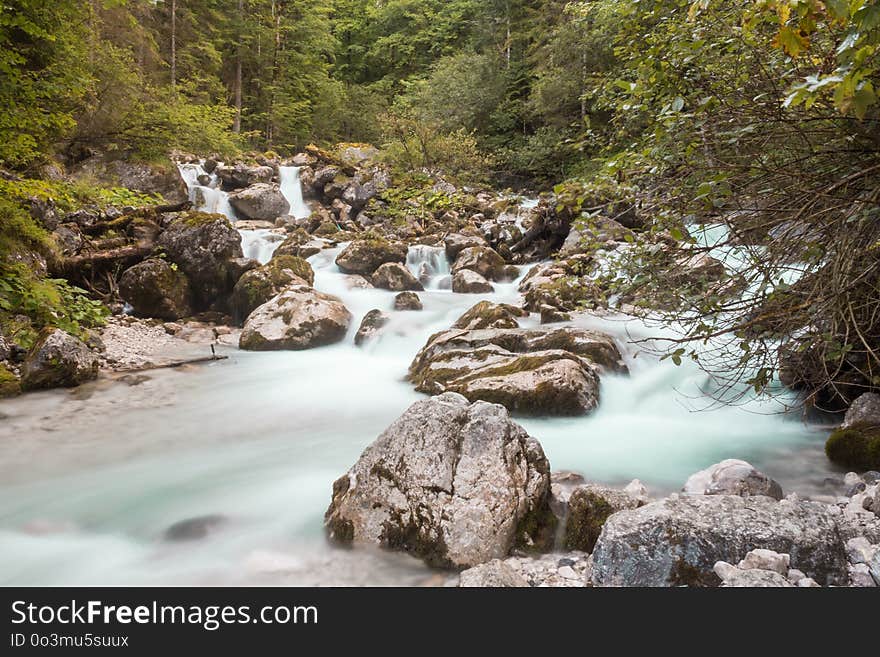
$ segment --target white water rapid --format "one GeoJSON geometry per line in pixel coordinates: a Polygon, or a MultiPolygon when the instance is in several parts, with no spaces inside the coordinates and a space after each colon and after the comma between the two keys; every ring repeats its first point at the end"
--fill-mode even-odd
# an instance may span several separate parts
{"type": "MultiPolygon", "coordinates": [[[[256,353],[220,348],[230,359],[187,370],[156,370],[136,386],[102,380],[72,392],[47,391],[0,403],[0,583],[40,585],[220,584],[437,584],[437,576],[409,556],[366,549],[339,550],[326,543],[321,525],[333,482],[353,464],[363,449],[420,395],[404,379],[410,361],[431,334],[447,327],[482,297],[499,302],[518,302],[517,283],[500,284],[492,295],[459,295],[448,290],[448,264],[439,249],[412,247],[406,265],[426,281],[422,312],[391,312],[391,323],[378,338],[358,349],[351,341],[362,316],[373,307],[391,311],[394,293],[376,289],[354,289],[333,262],[340,249],[325,250],[311,258],[317,289],[339,296],[355,317],[347,339],[335,345],[301,352],[256,353]],[[203,540],[168,542],[162,535],[173,523],[205,515],[221,515],[227,520],[203,540]]],[[[613,333],[626,353],[631,375],[603,378],[601,407],[591,415],[574,418],[521,418],[522,425],[543,444],[553,470],[575,470],[593,481],[619,484],[638,477],[656,493],[679,489],[688,475],[724,458],[745,458],[781,482],[785,489],[807,494],[823,491],[823,480],[831,471],[821,450],[826,433],[777,414],[774,403],[751,400],[743,406],[698,412],[706,376],[691,363],[660,362],[626,341],[657,332],[641,323],[610,317],[580,319],[578,323],[613,333]]],[[[523,324],[537,326],[534,315],[523,324]]]]}

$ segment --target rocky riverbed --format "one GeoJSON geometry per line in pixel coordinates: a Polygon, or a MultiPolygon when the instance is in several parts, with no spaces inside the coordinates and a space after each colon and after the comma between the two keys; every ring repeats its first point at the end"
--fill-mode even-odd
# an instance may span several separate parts
{"type": "MultiPolygon", "coordinates": [[[[641,229],[608,221],[578,236],[548,201],[534,206],[489,190],[461,190],[439,181],[432,192],[456,201],[451,206],[406,214],[380,194],[391,182],[365,151],[340,158],[314,150],[287,162],[224,163],[184,156],[180,165],[194,206],[57,217],[55,232],[71,238],[59,267],[75,280],[84,271],[120,272],[116,310],[103,329],[77,336],[58,330],[42,333],[29,351],[4,338],[0,358],[27,395],[0,402],[0,468],[5,486],[0,509],[0,544],[10,556],[0,578],[9,583],[132,583],[387,584],[488,586],[875,585],[877,576],[877,475],[867,466],[854,473],[830,464],[820,449],[830,430],[778,414],[797,394],[779,389],[781,403],[750,397],[744,406],[693,412],[709,381],[694,363],[660,362],[639,345],[659,330],[625,313],[633,299],[607,300],[595,273],[641,229]]],[[[834,441],[844,463],[871,457],[874,429],[880,422],[872,396],[855,403],[834,441]]],[[[723,277],[724,264],[685,253],[674,285],[691,290],[723,277]]],[[[668,249],[672,238],[642,235],[668,249]]]]}

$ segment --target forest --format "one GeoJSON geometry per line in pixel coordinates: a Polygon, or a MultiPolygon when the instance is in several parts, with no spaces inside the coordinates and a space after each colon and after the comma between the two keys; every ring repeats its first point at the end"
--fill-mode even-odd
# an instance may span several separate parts
{"type": "MultiPolygon", "coordinates": [[[[313,409],[329,454],[349,458],[350,435],[338,436],[337,404],[318,394],[353,390],[352,420],[379,432],[414,392],[426,395],[397,420],[403,453],[416,453],[399,426],[476,421],[475,403],[500,403],[530,431],[547,431],[555,463],[597,470],[603,483],[639,475],[665,493],[705,456],[755,458],[834,505],[818,473],[848,467],[845,509],[880,511],[880,237],[880,1],[870,0],[3,0],[0,17],[0,398],[23,401],[22,393],[117,377],[208,362],[205,389],[230,394],[233,361],[264,398],[249,400],[259,409],[285,385],[296,386],[307,419],[313,409]],[[605,439],[622,434],[619,447],[574,454],[554,444],[578,416],[605,439]],[[32,373],[72,345],[78,355],[51,382],[32,373]],[[258,360],[246,352],[295,352],[301,360],[258,360]],[[680,405],[721,420],[676,416],[680,405]],[[268,390],[288,364],[297,375],[268,390]],[[628,404],[622,426],[611,421],[625,397],[628,404]],[[144,343],[175,356],[144,357],[144,343]],[[656,444],[641,441],[660,426],[656,444]]],[[[343,477],[332,484],[333,501],[323,520],[328,536],[344,543],[356,539],[368,495],[343,477]]],[[[470,566],[486,560],[431,543],[406,523],[373,542],[414,553],[431,567],[470,566]]],[[[554,530],[546,494],[512,524],[530,529],[505,539],[503,555],[524,541],[537,550],[554,530]]],[[[592,553],[600,530],[586,516],[570,545],[592,553]]],[[[818,582],[872,581],[862,562],[818,582]]],[[[755,470],[763,488],[752,494],[782,499],[781,485],[755,470]]],[[[275,404],[263,429],[273,437],[285,410],[275,404]]],[[[700,566],[699,582],[717,582],[711,568],[727,554],[700,566]]],[[[133,404],[146,394],[127,378],[133,404]]],[[[362,482],[388,465],[360,471],[362,482]]],[[[355,470],[382,453],[367,451],[355,470]]]]}

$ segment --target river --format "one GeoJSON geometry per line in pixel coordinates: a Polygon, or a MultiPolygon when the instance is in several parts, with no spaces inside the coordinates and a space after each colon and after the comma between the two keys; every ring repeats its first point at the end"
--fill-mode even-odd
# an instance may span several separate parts
{"type": "MultiPolygon", "coordinates": [[[[479,299],[516,303],[517,283],[499,284],[492,295],[459,295],[448,290],[448,264],[440,248],[412,247],[407,264],[413,272],[430,275],[421,311],[392,312],[392,321],[378,338],[359,348],[351,341],[362,316],[373,307],[391,311],[394,292],[353,288],[334,263],[339,247],[312,256],[316,289],[340,296],[355,318],[345,342],[303,352],[252,353],[221,346],[230,359],[184,370],[153,371],[139,386],[102,380],[76,391],[47,391],[0,402],[0,583],[35,585],[120,585],[135,584],[414,585],[443,583],[436,575],[409,556],[370,549],[337,549],[326,543],[321,525],[334,480],[353,464],[363,449],[420,395],[404,379],[410,361],[432,333],[447,328],[479,299]],[[199,541],[169,542],[162,537],[169,525],[189,518],[218,514],[226,518],[216,531],[199,541]]],[[[706,375],[691,363],[660,362],[631,341],[657,332],[640,322],[612,315],[582,317],[575,322],[616,336],[630,368],[630,376],[604,376],[599,410],[578,418],[518,418],[524,427],[541,442],[554,470],[576,470],[592,481],[620,484],[638,477],[655,494],[679,489],[689,474],[725,458],[745,458],[778,480],[786,490],[805,495],[830,494],[825,478],[840,475],[821,453],[827,432],[780,413],[780,401],[749,399],[740,406],[704,410],[706,375]]],[[[246,231],[242,238],[265,263],[277,241],[271,231],[246,231]]],[[[232,212],[219,189],[210,186],[202,207],[232,212]]],[[[289,195],[295,173],[287,170],[281,183],[289,195]]],[[[194,194],[199,192],[192,176],[184,172],[194,194]]],[[[522,325],[538,326],[535,315],[522,325]]]]}

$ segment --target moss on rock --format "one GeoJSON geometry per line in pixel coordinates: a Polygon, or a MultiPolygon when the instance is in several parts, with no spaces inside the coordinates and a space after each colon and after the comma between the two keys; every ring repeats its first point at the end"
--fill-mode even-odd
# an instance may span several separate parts
{"type": "Polygon", "coordinates": [[[0,398],[4,398],[18,395],[21,391],[20,381],[17,376],[2,363],[0,363],[0,398]]]}
{"type": "Polygon", "coordinates": [[[846,467],[862,471],[880,469],[880,427],[863,424],[856,424],[847,428],[842,428],[834,431],[828,439],[825,446],[826,455],[833,462],[846,467]]]}

